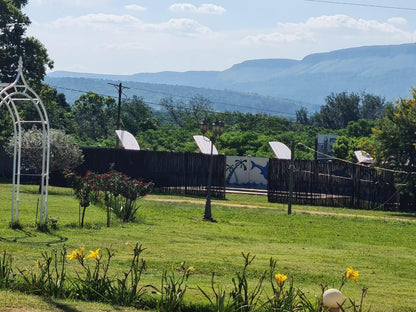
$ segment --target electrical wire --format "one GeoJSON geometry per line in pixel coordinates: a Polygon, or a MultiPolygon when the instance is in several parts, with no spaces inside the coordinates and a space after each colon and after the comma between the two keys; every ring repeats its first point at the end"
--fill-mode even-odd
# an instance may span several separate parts
{"type": "MultiPolygon", "coordinates": [[[[316,153],[326,157],[326,158],[338,160],[338,161],[346,163],[360,166],[364,167],[368,167],[367,165],[359,164],[353,162],[345,159],[340,158],[330,155],[324,153],[316,150],[300,142],[297,142],[297,144],[302,146],[314,153],[316,153]]],[[[408,172],[400,170],[388,169],[389,168],[377,167],[373,166],[370,168],[373,168],[377,170],[395,173],[402,174],[416,174],[416,172],[408,172]]]]}
{"type": "MultiPolygon", "coordinates": [[[[147,89],[141,88],[129,87],[129,89],[133,90],[151,92],[164,95],[171,97],[178,97],[190,100],[193,97],[189,97],[180,95],[175,95],[164,92],[147,89]]],[[[260,111],[261,111],[268,114],[279,114],[291,116],[296,116],[296,114],[279,111],[260,109],[260,111]]],[[[253,107],[242,105],[235,104],[231,104],[219,101],[214,102],[221,105],[234,107],[238,108],[253,109],[253,107]]],[[[50,86],[52,87],[80,93],[87,93],[91,91],[79,90],[60,86],[52,85],[50,86]]],[[[147,104],[159,106],[164,106],[161,104],[148,101],[143,101],[147,104]]],[[[117,97],[115,96],[101,94],[97,93],[98,94],[102,96],[109,97],[117,99],[117,97]]],[[[183,107],[175,106],[175,107],[180,109],[183,107]]],[[[127,99],[131,99],[126,96],[124,97],[127,99]]],[[[216,112],[214,111],[206,111],[209,112],[216,112]]]]}
{"type": "Polygon", "coordinates": [[[330,4],[337,4],[354,6],[369,7],[387,9],[403,10],[412,11],[416,11],[416,8],[401,7],[397,6],[392,6],[376,5],[364,3],[358,3],[344,2],[338,1],[320,0],[305,0],[303,1],[316,2],[330,4]]]}

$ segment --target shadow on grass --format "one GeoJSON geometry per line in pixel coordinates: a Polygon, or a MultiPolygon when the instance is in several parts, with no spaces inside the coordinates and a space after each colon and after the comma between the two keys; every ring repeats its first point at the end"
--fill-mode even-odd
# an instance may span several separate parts
{"type": "Polygon", "coordinates": [[[69,306],[65,304],[54,301],[48,298],[43,298],[44,302],[48,304],[53,306],[61,311],[68,312],[80,312],[81,310],[76,309],[69,306]]]}
{"type": "Polygon", "coordinates": [[[51,240],[45,241],[25,241],[26,239],[31,238],[36,238],[37,236],[35,233],[19,229],[20,230],[14,230],[19,233],[23,233],[23,236],[17,237],[12,237],[8,238],[0,237],[0,241],[11,243],[31,244],[32,245],[45,245],[49,247],[54,244],[57,244],[62,243],[67,241],[68,239],[69,238],[65,237],[51,233],[49,233],[49,236],[51,236],[51,240]]]}
{"type": "Polygon", "coordinates": [[[402,212],[404,213],[390,213],[389,216],[397,218],[403,218],[416,219],[416,213],[406,213],[402,212]]]}

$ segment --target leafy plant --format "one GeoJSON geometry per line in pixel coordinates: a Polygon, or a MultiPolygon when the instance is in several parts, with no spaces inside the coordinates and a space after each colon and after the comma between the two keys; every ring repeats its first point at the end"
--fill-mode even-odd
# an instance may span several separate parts
{"type": "Polygon", "coordinates": [[[12,260],[11,256],[6,253],[4,250],[2,258],[0,258],[0,289],[6,289],[10,284],[12,276],[12,260]]]}
{"type": "Polygon", "coordinates": [[[160,294],[160,298],[157,304],[157,310],[160,312],[170,312],[181,311],[184,297],[187,287],[186,281],[187,281],[190,275],[194,273],[194,269],[191,265],[188,269],[185,269],[184,262],[181,267],[181,275],[177,278],[173,271],[168,274],[166,270],[163,272],[161,289],[157,292],[160,294]]]}
{"type": "Polygon", "coordinates": [[[97,175],[91,172],[87,172],[86,176],[82,177],[69,169],[64,170],[64,175],[68,182],[71,187],[73,188],[75,195],[79,201],[80,207],[82,207],[82,213],[80,217],[80,227],[82,228],[84,225],[84,221],[86,209],[90,205],[91,201],[96,194],[97,188],[97,175]]]}
{"type": "Polygon", "coordinates": [[[234,288],[231,292],[230,295],[235,305],[237,310],[242,311],[256,311],[260,303],[260,295],[262,291],[262,285],[265,278],[265,273],[261,276],[256,286],[251,290],[250,289],[248,284],[247,275],[247,271],[248,267],[253,261],[255,257],[250,255],[250,253],[246,254],[242,253],[244,260],[244,266],[241,272],[236,271],[237,279],[232,278],[234,288]]]}
{"type": "Polygon", "coordinates": [[[109,295],[113,304],[124,306],[130,306],[137,305],[142,297],[146,292],[144,287],[139,287],[139,283],[141,279],[141,275],[146,268],[146,264],[144,260],[140,258],[141,253],[145,250],[142,246],[137,243],[134,247],[129,242],[129,244],[133,249],[133,257],[131,262],[129,271],[123,274],[123,278],[118,278],[116,281],[116,285],[112,285],[109,295]]]}
{"type": "Polygon", "coordinates": [[[41,253],[43,259],[40,261],[37,260],[35,264],[36,268],[35,271],[27,269],[25,270],[19,270],[22,281],[16,286],[21,290],[32,294],[60,298],[65,297],[66,293],[65,287],[66,277],[65,258],[66,252],[65,248],[58,254],[56,250],[49,253],[45,251],[41,253]]]}
{"type": "Polygon", "coordinates": [[[111,258],[115,255],[107,248],[107,257],[104,263],[100,250],[101,249],[90,250],[88,256],[85,255],[85,248],[81,247],[79,252],[77,249],[72,251],[67,257],[71,260],[77,260],[83,269],[84,273],[76,272],[76,277],[72,279],[73,291],[69,297],[89,301],[98,301],[109,302],[108,294],[110,293],[112,280],[107,275],[111,258]],[[87,263],[87,258],[91,258],[95,260],[92,270],[87,263]]]}

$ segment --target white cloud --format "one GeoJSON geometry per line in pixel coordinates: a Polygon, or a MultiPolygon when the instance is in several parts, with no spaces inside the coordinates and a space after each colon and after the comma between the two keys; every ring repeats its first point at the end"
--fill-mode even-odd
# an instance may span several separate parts
{"type": "Polygon", "coordinates": [[[357,19],[346,15],[339,14],[330,16],[326,15],[309,18],[305,23],[278,23],[274,31],[246,36],[242,41],[243,43],[268,44],[277,44],[293,42],[316,42],[320,40],[330,40],[335,35],[337,39],[366,38],[372,39],[378,37],[390,38],[396,36],[405,41],[413,41],[416,35],[401,29],[400,26],[405,24],[406,20],[402,18],[396,18],[390,19],[386,22],[381,22],[374,20],[357,19]]]}
{"type": "Polygon", "coordinates": [[[145,23],[139,19],[130,15],[121,15],[101,14],[90,14],[77,17],[70,16],[58,19],[48,25],[49,28],[84,29],[107,32],[108,36],[113,33],[118,33],[123,32],[125,37],[132,33],[136,36],[141,33],[149,32],[166,33],[173,35],[184,36],[188,36],[213,35],[214,33],[210,28],[203,25],[192,19],[185,18],[171,19],[165,22],[155,24],[149,23],[145,23]]]}
{"type": "Polygon", "coordinates": [[[149,24],[144,28],[151,30],[159,32],[164,32],[180,34],[185,35],[206,34],[210,34],[212,33],[211,29],[198,23],[197,21],[191,19],[183,18],[178,19],[171,19],[167,22],[158,24],[149,24]]]}
{"type": "Polygon", "coordinates": [[[225,13],[226,9],[220,6],[218,6],[214,4],[202,4],[201,6],[197,7],[192,4],[188,3],[175,3],[169,7],[169,11],[170,10],[174,12],[189,12],[193,13],[210,14],[215,14],[220,15],[225,13]]]}
{"type": "Polygon", "coordinates": [[[142,12],[148,10],[145,7],[133,4],[129,5],[125,5],[125,9],[132,11],[142,12]]]}
{"type": "Polygon", "coordinates": [[[386,21],[390,24],[397,25],[399,26],[402,25],[407,25],[408,23],[409,22],[405,19],[400,17],[393,17],[387,20],[389,21],[386,21]]]}
{"type": "Polygon", "coordinates": [[[91,14],[75,17],[70,16],[58,19],[53,22],[50,26],[57,27],[67,27],[74,28],[72,27],[87,28],[102,29],[114,27],[114,25],[123,26],[127,26],[131,25],[138,26],[143,24],[140,20],[130,15],[120,15],[104,14],[101,13],[97,14],[91,14]]]}

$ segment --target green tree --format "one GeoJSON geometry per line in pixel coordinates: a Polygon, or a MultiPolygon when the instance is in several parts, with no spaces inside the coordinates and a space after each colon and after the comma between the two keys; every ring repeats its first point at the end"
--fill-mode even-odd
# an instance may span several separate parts
{"type": "Polygon", "coordinates": [[[384,98],[370,94],[364,93],[361,98],[360,115],[360,119],[373,120],[383,117],[384,113],[384,110],[386,103],[384,98]]]}
{"type": "Polygon", "coordinates": [[[376,120],[373,130],[372,140],[373,144],[373,156],[379,165],[388,166],[396,170],[408,172],[408,174],[398,174],[398,178],[401,185],[399,189],[405,197],[409,197],[413,210],[416,205],[415,193],[416,175],[412,173],[416,165],[416,88],[411,89],[412,98],[404,99],[399,99],[395,105],[386,105],[385,114],[383,118],[376,120]]]}
{"type": "Polygon", "coordinates": [[[49,59],[46,48],[38,40],[33,37],[28,37],[24,35],[31,22],[29,18],[20,10],[27,4],[28,0],[0,0],[0,81],[9,83],[15,80],[17,72],[17,68],[19,57],[22,57],[24,64],[24,76],[31,85],[36,88],[40,87],[41,82],[46,74],[47,68],[53,69],[53,61],[49,59]]]}
{"type": "Polygon", "coordinates": [[[65,95],[57,92],[57,90],[53,88],[46,84],[43,84],[39,92],[39,95],[42,100],[48,115],[49,120],[51,128],[58,129],[62,130],[68,133],[74,133],[76,129],[76,126],[71,109],[71,106],[66,101],[65,95]]]}
{"type": "MultiPolygon", "coordinates": [[[[54,129],[50,129],[50,171],[61,171],[67,168],[75,168],[83,162],[83,157],[82,152],[71,136],[60,130],[54,129]]],[[[22,159],[24,160],[23,165],[29,169],[33,169],[39,172],[41,171],[42,161],[42,146],[43,138],[42,131],[34,128],[22,132],[22,159]]],[[[12,156],[14,152],[14,139],[11,139],[6,147],[8,154],[12,156]]]]}
{"type": "Polygon", "coordinates": [[[301,107],[299,110],[296,110],[296,121],[297,123],[306,125],[309,124],[308,112],[306,108],[305,107],[301,107]]]}
{"type": "Polygon", "coordinates": [[[135,95],[132,99],[126,100],[122,102],[121,113],[121,121],[122,129],[126,130],[135,135],[140,131],[144,131],[148,129],[157,129],[157,122],[153,118],[153,112],[151,108],[144,102],[143,98],[139,98],[135,95]]]}
{"type": "Polygon", "coordinates": [[[338,94],[333,93],[325,98],[326,104],[321,107],[320,111],[316,113],[312,116],[312,120],[315,125],[318,126],[330,129],[340,129],[345,128],[350,121],[355,121],[359,119],[359,112],[360,96],[355,93],[348,94],[346,91],[338,94]]]}
{"type": "Polygon", "coordinates": [[[76,133],[79,139],[83,141],[90,141],[97,142],[100,140],[107,139],[111,137],[115,137],[115,127],[117,111],[117,107],[115,99],[110,97],[105,98],[105,97],[89,91],[87,94],[84,94],[74,102],[73,111],[75,121],[77,125],[76,133]]]}
{"type": "Polygon", "coordinates": [[[204,120],[211,122],[213,122],[212,102],[209,100],[199,95],[198,95],[191,98],[188,103],[180,102],[176,102],[171,98],[166,98],[161,100],[160,103],[165,109],[168,113],[170,118],[171,123],[177,126],[188,129],[199,129],[199,123],[204,120]]]}

